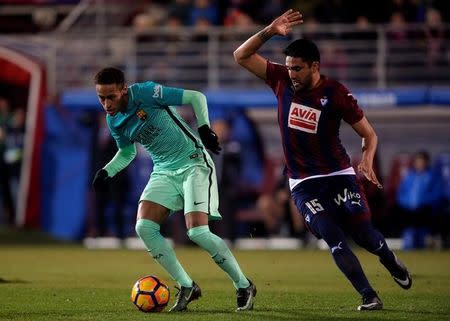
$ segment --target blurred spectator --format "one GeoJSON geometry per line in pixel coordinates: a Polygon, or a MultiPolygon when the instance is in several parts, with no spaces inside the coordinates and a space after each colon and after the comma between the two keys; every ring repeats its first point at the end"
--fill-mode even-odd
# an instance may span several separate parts
{"type": "Polygon", "coordinates": [[[432,1],[432,7],[439,11],[441,14],[444,22],[446,23],[450,23],[450,1],[446,0],[436,0],[432,1]]]}
{"type": "Polygon", "coordinates": [[[413,167],[405,176],[400,183],[397,193],[397,201],[399,205],[405,226],[403,233],[404,249],[416,249],[425,247],[426,238],[429,234],[429,229],[432,218],[432,206],[437,200],[438,195],[435,187],[435,183],[430,166],[430,157],[427,151],[420,151],[414,155],[413,162],[413,167]]]}
{"type": "Polygon", "coordinates": [[[168,10],[168,14],[170,18],[175,19],[179,21],[181,25],[188,25],[190,17],[191,5],[191,0],[177,0],[173,1],[170,2],[172,2],[169,6],[168,10]]]}
{"type": "Polygon", "coordinates": [[[445,29],[440,12],[433,8],[429,8],[426,12],[425,25],[426,23],[425,32],[425,36],[427,48],[426,67],[431,74],[430,76],[434,75],[434,67],[436,67],[440,64],[446,64],[445,60],[445,29]]]}
{"type": "Polygon", "coordinates": [[[264,234],[264,230],[262,218],[255,210],[256,201],[264,190],[266,186],[264,179],[265,161],[266,161],[263,141],[257,126],[244,109],[235,109],[228,112],[220,110],[210,110],[210,116],[214,125],[221,133],[219,136],[223,135],[221,139],[227,142],[224,159],[214,158],[218,165],[217,171],[219,181],[222,180],[219,190],[219,194],[222,194],[221,186],[225,185],[224,187],[233,198],[230,204],[224,204],[232,207],[225,211],[234,212],[233,217],[235,217],[233,234],[232,237],[264,234]],[[250,213],[251,219],[246,218],[248,215],[243,213],[250,213]],[[225,163],[220,164],[221,160],[225,163]]]}
{"type": "MultiPolygon", "coordinates": [[[[4,162],[6,166],[6,176],[7,178],[5,182],[7,190],[9,189],[12,200],[12,204],[8,204],[10,201],[8,200],[7,205],[12,211],[9,218],[9,223],[13,225],[14,219],[14,211],[16,207],[17,197],[19,186],[24,145],[24,144],[26,113],[24,108],[17,108],[12,112],[12,117],[6,125],[6,130],[4,144],[4,162]]],[[[4,196],[8,197],[10,196],[6,195],[4,196]]]]}
{"type": "Polygon", "coordinates": [[[232,8],[230,9],[229,9],[227,14],[225,18],[224,19],[224,25],[226,26],[243,27],[248,27],[253,26],[256,24],[255,23],[251,17],[247,14],[237,8],[232,8]]]}
{"type": "Polygon", "coordinates": [[[371,24],[367,16],[361,15],[360,15],[356,17],[355,26],[356,31],[355,33],[351,33],[352,37],[352,39],[365,40],[376,40],[377,38],[377,33],[373,26],[371,24]]]}
{"type": "Polygon", "coordinates": [[[377,28],[370,22],[368,17],[364,15],[358,15],[356,18],[354,31],[344,33],[342,38],[345,40],[349,40],[353,45],[347,46],[344,48],[345,52],[348,57],[364,56],[372,56],[373,59],[370,58],[358,61],[358,70],[366,69],[366,72],[355,71],[351,67],[347,73],[340,73],[338,77],[342,77],[345,76],[356,81],[362,81],[369,84],[371,80],[377,78],[377,74],[376,55],[374,51],[376,47],[376,40],[378,39],[377,28]]]}
{"type": "Polygon", "coordinates": [[[397,193],[401,182],[409,171],[411,166],[412,157],[409,153],[403,152],[398,152],[391,161],[388,173],[386,177],[386,181],[384,185],[386,210],[386,217],[388,221],[386,224],[383,224],[383,229],[387,236],[397,237],[402,233],[399,229],[402,224],[402,220],[400,216],[400,210],[397,201],[397,193]]]}
{"type": "Polygon", "coordinates": [[[302,19],[304,19],[304,23],[303,23],[302,27],[304,34],[304,38],[313,40],[320,40],[324,38],[323,33],[323,31],[319,31],[320,25],[318,20],[313,16],[306,16],[302,19]]]}
{"type": "Polygon", "coordinates": [[[395,42],[398,46],[398,43],[404,42],[408,40],[408,37],[407,22],[402,12],[393,12],[391,15],[388,27],[387,36],[388,40],[395,42]]]}
{"type": "MultiPolygon", "coordinates": [[[[114,177],[114,181],[109,184],[108,189],[103,192],[97,192],[95,195],[95,216],[91,218],[88,223],[88,237],[112,237],[125,238],[127,233],[124,221],[126,216],[126,208],[130,187],[127,169],[120,172],[114,177]]],[[[104,114],[102,113],[98,115],[98,127],[96,144],[94,144],[94,164],[93,168],[99,168],[103,166],[113,158],[117,151],[117,147],[109,132],[104,114]]]]}
{"type": "Polygon", "coordinates": [[[156,25],[156,21],[154,19],[150,14],[146,13],[139,13],[133,18],[132,25],[133,29],[137,34],[138,36],[145,35],[145,33],[152,29],[156,25]]]}
{"type": "Polygon", "coordinates": [[[334,40],[328,40],[321,45],[321,69],[329,78],[347,79],[348,64],[346,52],[340,43],[334,40]]]}
{"type": "Polygon", "coordinates": [[[40,7],[33,11],[32,16],[33,22],[39,27],[40,31],[49,31],[55,27],[57,20],[57,13],[55,9],[50,7],[40,7]]]}
{"type": "MultiPolygon", "coordinates": [[[[212,27],[212,24],[210,20],[204,17],[198,17],[195,21],[194,28],[195,26],[195,32],[192,38],[192,41],[199,43],[205,43],[208,41],[209,35],[208,30],[211,25],[212,27]]],[[[204,53],[206,56],[206,46],[204,49],[204,53]]],[[[204,67],[204,65],[202,62],[201,66],[204,67]]]]}
{"type": "Polygon", "coordinates": [[[232,138],[231,133],[231,124],[229,120],[222,118],[212,121],[211,126],[218,136],[222,150],[220,154],[216,155],[212,155],[216,168],[219,194],[219,210],[222,216],[222,222],[213,225],[216,232],[222,237],[232,241],[236,238],[235,227],[235,215],[237,208],[236,200],[238,197],[239,190],[237,186],[240,179],[241,171],[241,160],[240,155],[241,151],[241,147],[240,143],[232,138]]]}
{"type": "Polygon", "coordinates": [[[440,191],[439,195],[439,199],[434,208],[434,212],[435,216],[433,220],[434,224],[432,231],[435,237],[434,240],[436,242],[435,246],[438,248],[450,248],[450,152],[443,152],[438,154],[432,168],[435,179],[435,183],[440,191]]]}
{"type": "Polygon", "coordinates": [[[417,22],[418,18],[418,8],[416,4],[412,1],[410,0],[391,0],[390,6],[389,4],[388,12],[395,13],[399,13],[405,18],[406,22],[413,23],[413,22],[417,22]]]}
{"type": "Polygon", "coordinates": [[[262,138],[256,123],[249,117],[246,110],[241,109],[230,112],[230,119],[232,127],[231,132],[231,139],[239,142],[241,149],[241,167],[242,171],[241,178],[239,182],[242,202],[245,203],[247,198],[254,201],[256,196],[260,193],[263,181],[263,174],[265,158],[264,142],[262,138]]]}
{"type": "Polygon", "coordinates": [[[290,237],[305,238],[306,230],[303,218],[299,213],[291,197],[287,178],[282,175],[278,177],[278,182],[273,192],[269,193],[264,193],[257,199],[257,208],[263,216],[264,225],[267,236],[272,237],[290,237]]]}
{"type": "Polygon", "coordinates": [[[220,21],[218,9],[213,0],[193,0],[193,6],[190,11],[189,24],[193,26],[199,25],[198,19],[204,21],[210,25],[217,25],[222,21],[220,21]]]}
{"type": "Polygon", "coordinates": [[[417,51],[417,47],[421,42],[412,40],[417,36],[419,36],[417,32],[408,28],[408,24],[402,12],[394,12],[391,16],[389,23],[386,30],[386,49],[388,53],[386,56],[386,75],[387,79],[394,79],[406,83],[410,80],[410,75],[404,71],[413,68],[423,68],[423,60],[415,60],[408,58],[412,51],[417,51]]]}
{"type": "Polygon", "coordinates": [[[2,213],[0,223],[2,223],[4,218],[6,224],[13,224],[14,218],[14,205],[11,190],[10,181],[10,177],[7,165],[5,161],[6,140],[7,130],[7,126],[10,122],[12,117],[9,100],[5,98],[0,96],[0,202],[2,213]]]}

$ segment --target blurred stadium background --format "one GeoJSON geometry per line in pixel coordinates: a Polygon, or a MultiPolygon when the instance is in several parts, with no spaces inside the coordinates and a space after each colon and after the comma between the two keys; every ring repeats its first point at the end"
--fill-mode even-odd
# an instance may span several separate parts
{"type": "MultiPolygon", "coordinates": [[[[264,55],[275,61],[283,63],[282,49],[295,37],[308,37],[318,42],[322,55],[322,73],[339,80],[351,88],[378,133],[380,143],[376,166],[384,185],[383,191],[368,190],[376,225],[400,248],[431,247],[449,246],[450,148],[450,45],[449,2],[444,0],[401,0],[363,1],[349,0],[266,1],[242,0],[216,1],[210,0],[136,1],[102,0],[0,0],[0,138],[2,190],[0,224],[8,237],[11,230],[42,232],[57,240],[82,241],[88,246],[135,246],[134,221],[137,199],[150,174],[151,160],[142,152],[112,190],[109,199],[92,193],[90,183],[94,172],[112,156],[102,113],[93,88],[93,75],[102,66],[113,65],[124,69],[129,82],[152,80],[167,85],[203,91],[208,98],[212,123],[226,126],[223,144],[227,145],[225,157],[216,159],[219,176],[225,222],[215,227],[220,234],[241,247],[287,247],[316,246],[299,222],[292,221],[283,202],[280,218],[275,222],[264,215],[263,195],[273,202],[281,177],[281,152],[274,97],[262,82],[238,66],[233,60],[232,52],[252,34],[288,8],[295,8],[304,13],[305,23],[294,30],[291,38],[273,38],[261,49],[264,55]],[[420,187],[418,196],[433,194],[432,201],[424,201],[422,208],[408,208],[420,216],[414,225],[423,241],[412,245],[403,210],[400,209],[398,189],[419,150],[430,154],[431,189],[420,187]],[[20,111],[25,112],[21,123],[20,111]]],[[[178,244],[188,244],[181,216],[170,218],[163,231],[178,244]]],[[[345,124],[340,135],[355,163],[360,155],[360,138],[345,124]]],[[[192,122],[192,113],[180,108],[187,120],[192,122]]]]}

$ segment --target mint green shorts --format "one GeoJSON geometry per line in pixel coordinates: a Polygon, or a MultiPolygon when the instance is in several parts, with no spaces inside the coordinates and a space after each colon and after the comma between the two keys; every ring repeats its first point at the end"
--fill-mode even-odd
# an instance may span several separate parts
{"type": "Polygon", "coordinates": [[[184,209],[184,214],[196,211],[207,213],[209,216],[209,220],[220,220],[221,216],[218,210],[219,201],[218,200],[218,189],[215,168],[211,160],[208,156],[208,163],[191,165],[172,171],[166,170],[152,172],[149,180],[140,198],[140,201],[147,200],[161,205],[167,208],[173,212],[184,209]]]}

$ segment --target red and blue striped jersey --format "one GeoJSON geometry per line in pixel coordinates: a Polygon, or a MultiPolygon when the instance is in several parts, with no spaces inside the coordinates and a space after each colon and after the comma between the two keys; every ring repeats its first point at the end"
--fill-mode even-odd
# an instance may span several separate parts
{"type": "Polygon", "coordinates": [[[290,179],[302,179],[316,175],[325,175],[351,167],[350,159],[339,137],[339,130],[342,119],[351,125],[361,120],[364,115],[356,100],[344,85],[337,81],[328,78],[322,75],[318,86],[307,92],[295,92],[290,79],[286,66],[267,61],[267,78],[266,83],[271,87],[277,98],[278,104],[278,120],[281,136],[285,162],[285,172],[290,179]]]}

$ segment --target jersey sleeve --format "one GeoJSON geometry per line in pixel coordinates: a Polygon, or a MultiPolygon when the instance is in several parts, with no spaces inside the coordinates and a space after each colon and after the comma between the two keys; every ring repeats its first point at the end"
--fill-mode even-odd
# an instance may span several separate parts
{"type": "Polygon", "coordinates": [[[361,120],[364,116],[363,111],[358,104],[357,101],[349,90],[343,85],[338,83],[336,87],[335,92],[334,102],[338,110],[341,115],[343,120],[349,124],[352,125],[356,123],[361,120]]]}
{"type": "Polygon", "coordinates": [[[277,93],[279,86],[284,82],[288,81],[289,79],[289,75],[287,70],[285,66],[280,64],[274,63],[268,60],[267,59],[266,78],[266,84],[270,86],[275,93],[277,93]]]}
{"type": "Polygon", "coordinates": [[[162,85],[154,82],[146,82],[144,83],[140,83],[137,88],[133,91],[133,99],[136,100],[145,102],[149,106],[154,106],[167,107],[173,105],[181,105],[184,90],[180,88],[168,87],[162,85]]]}
{"type": "Polygon", "coordinates": [[[113,177],[119,172],[128,166],[135,157],[137,152],[136,150],[136,146],[133,144],[121,149],[119,148],[116,154],[110,162],[104,166],[104,168],[107,172],[109,177],[113,177]]]}

